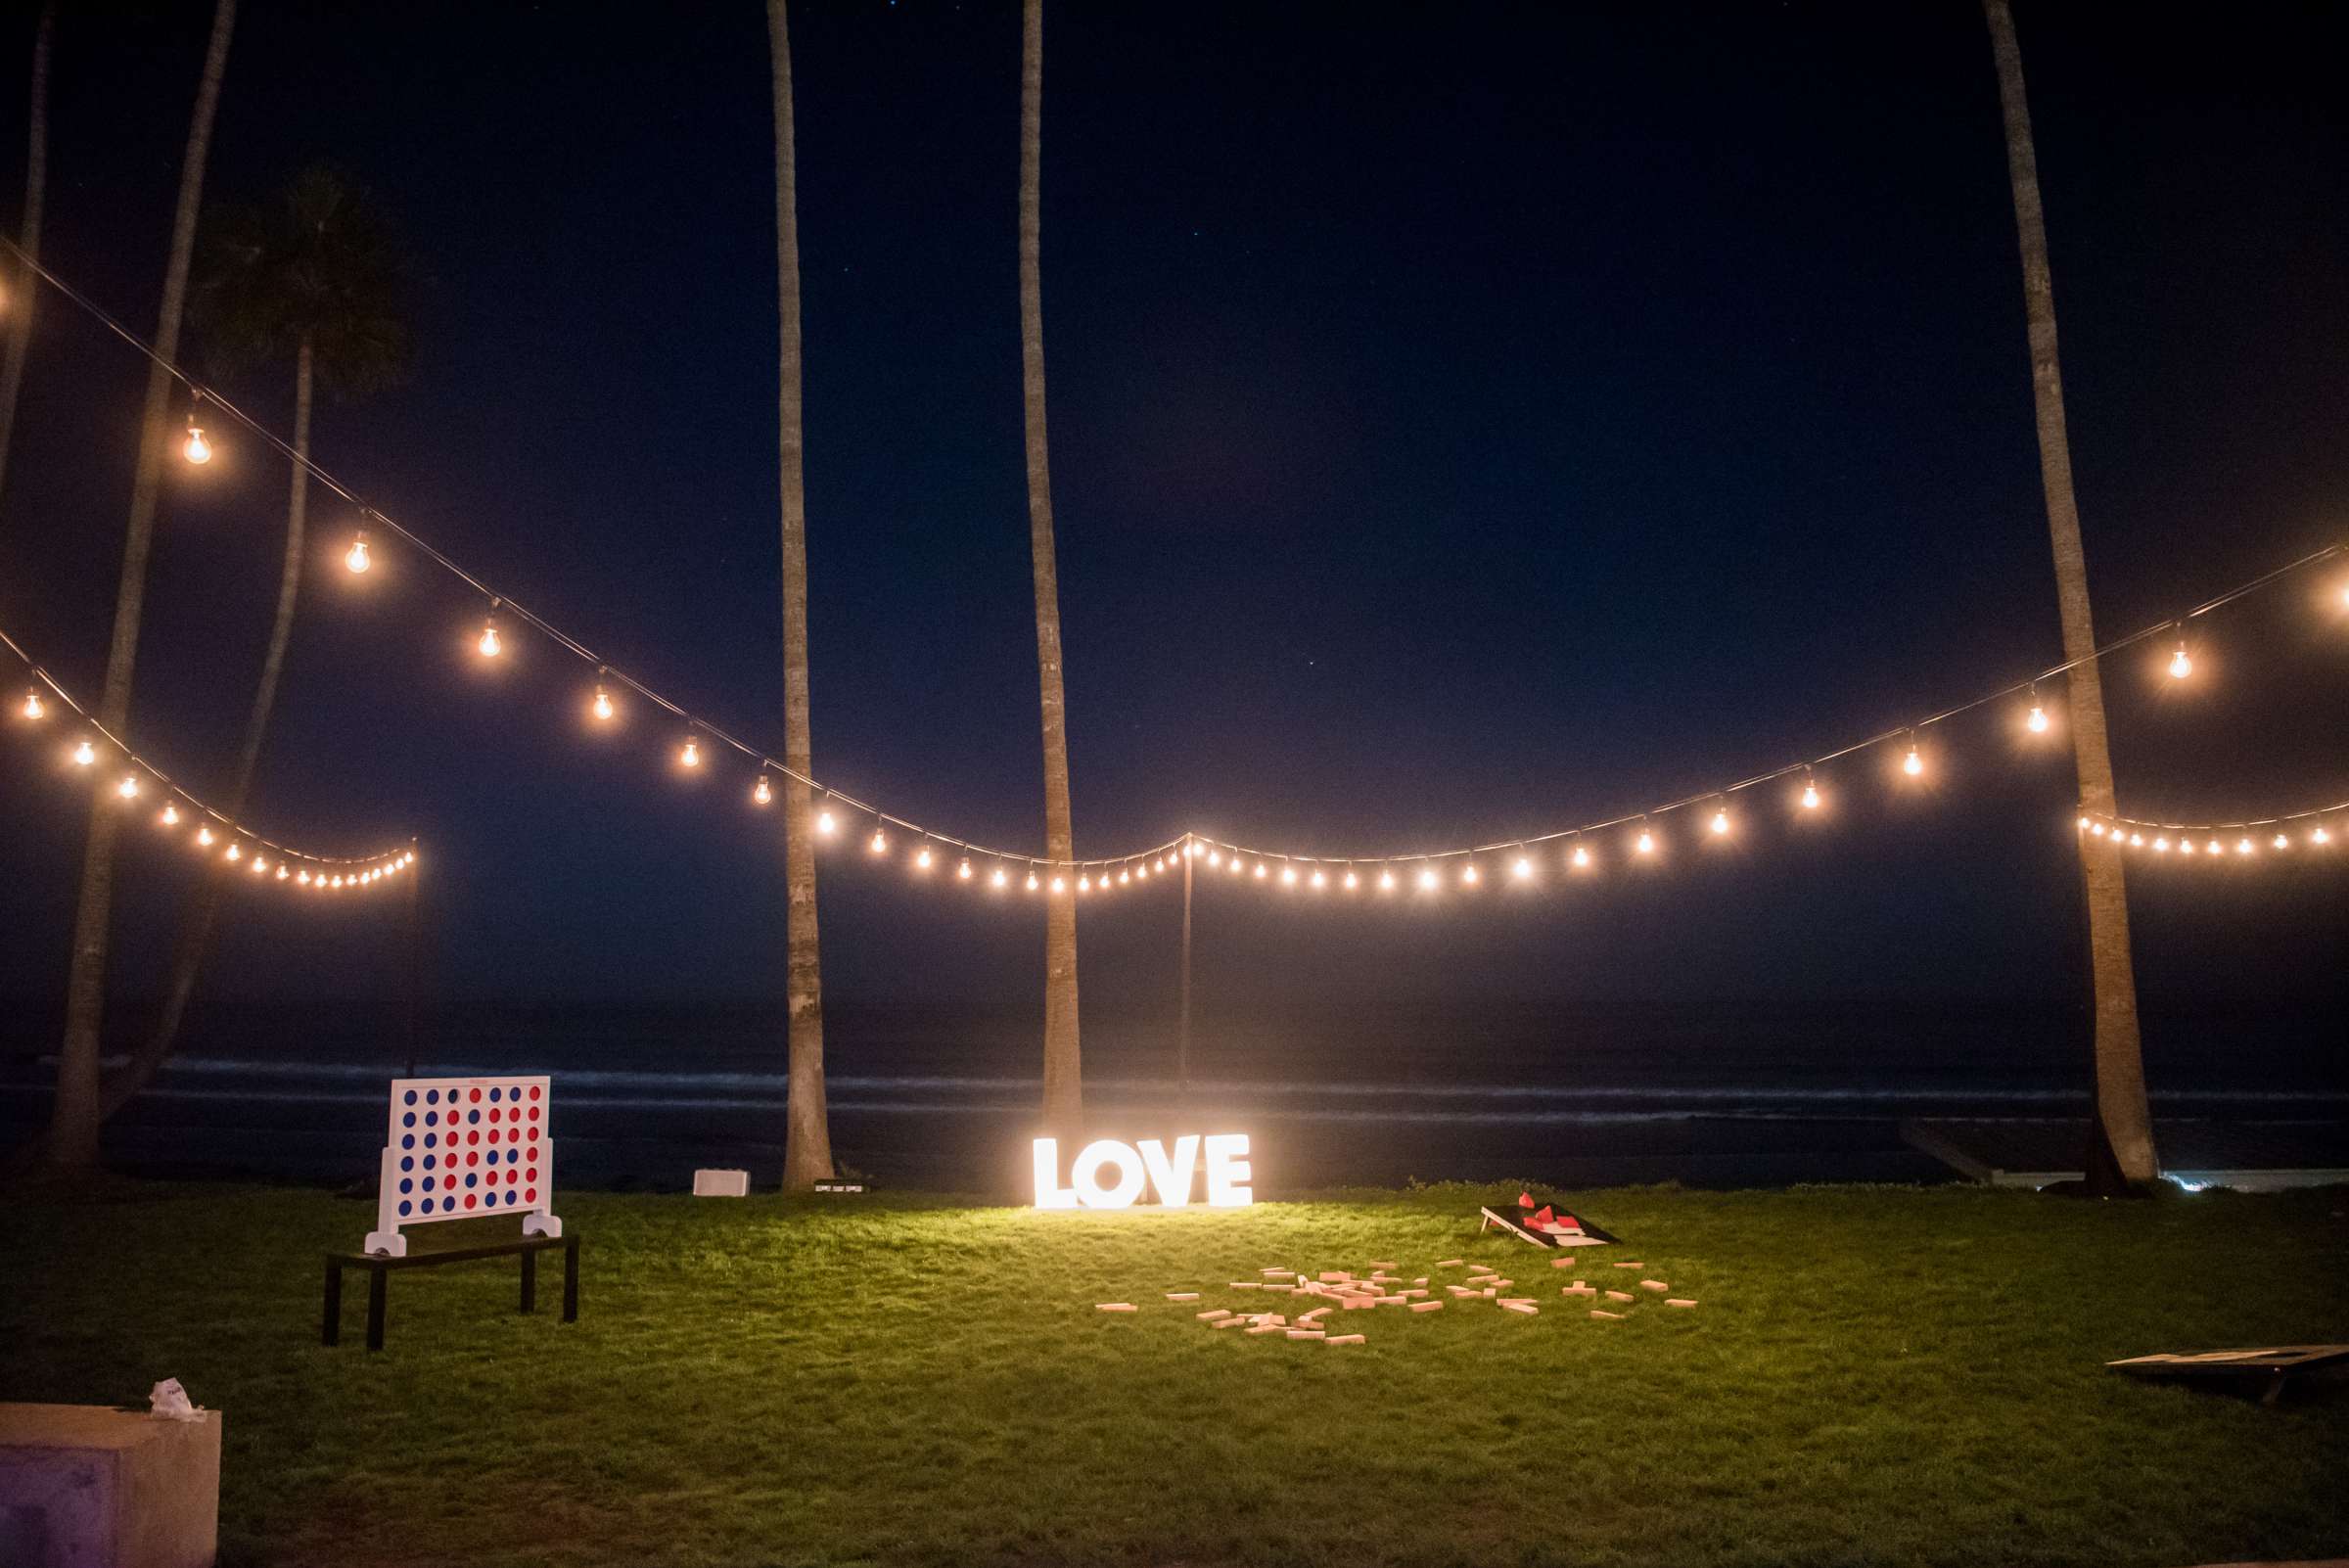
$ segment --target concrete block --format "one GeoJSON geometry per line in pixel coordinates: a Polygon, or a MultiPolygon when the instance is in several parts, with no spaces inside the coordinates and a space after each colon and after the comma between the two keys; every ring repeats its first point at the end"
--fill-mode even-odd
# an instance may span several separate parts
{"type": "Polygon", "coordinates": [[[693,1192],[696,1197],[747,1197],[750,1174],[743,1170],[698,1169],[694,1172],[693,1192]]]}
{"type": "Polygon", "coordinates": [[[189,1421],[95,1407],[0,1404],[0,1562],[15,1568],[207,1568],[216,1561],[220,1450],[224,1416],[214,1409],[189,1421]]]}

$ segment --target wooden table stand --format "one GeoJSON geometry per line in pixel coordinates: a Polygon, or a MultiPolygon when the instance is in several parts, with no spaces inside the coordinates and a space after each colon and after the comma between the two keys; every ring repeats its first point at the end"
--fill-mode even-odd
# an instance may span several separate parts
{"type": "Polygon", "coordinates": [[[331,1348],[340,1342],[343,1273],[345,1268],[363,1268],[369,1272],[366,1349],[379,1352],[384,1346],[389,1272],[513,1255],[520,1258],[519,1312],[532,1314],[536,1304],[536,1257],[541,1251],[560,1247],[564,1254],[563,1322],[577,1320],[579,1239],[576,1233],[564,1236],[524,1235],[510,1239],[454,1248],[416,1252],[401,1256],[360,1252],[330,1252],[326,1256],[320,1343],[331,1348]]]}

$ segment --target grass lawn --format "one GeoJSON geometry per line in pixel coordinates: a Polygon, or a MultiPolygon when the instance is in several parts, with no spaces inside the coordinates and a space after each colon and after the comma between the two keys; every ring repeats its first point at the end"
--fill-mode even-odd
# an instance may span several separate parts
{"type": "Polygon", "coordinates": [[[560,1325],[546,1269],[536,1317],[514,1314],[512,1259],[393,1277],[389,1351],[362,1349],[363,1288],[346,1288],[345,1345],[318,1347],[319,1256],[371,1228],[368,1206],[294,1189],[126,1186],[77,1205],[19,1204],[0,1212],[0,1399],[101,1403],[136,1399],[166,1374],[226,1414],[224,1564],[1409,1563],[2146,1565],[2349,1554],[2349,1388],[2324,1382],[2273,1411],[2242,1398],[2125,1380],[2099,1363],[2151,1350],[2349,1339],[2349,1192],[2100,1205],[1976,1189],[1842,1187],[1725,1194],[1646,1187],[1577,1195],[1647,1268],[1556,1270],[1523,1243],[1475,1235],[1476,1188],[1354,1193],[1232,1212],[1046,1215],[900,1197],[804,1203],[569,1194],[560,1212],[584,1239],[582,1321],[560,1325]],[[1370,1343],[1347,1348],[1204,1328],[1192,1313],[1261,1299],[1226,1287],[1268,1267],[1356,1269],[1392,1259],[1412,1276],[1452,1256],[1499,1266],[1543,1305],[1537,1318],[1478,1306],[1331,1314],[1370,1343]],[[1600,1323],[1557,1289],[1578,1271],[1597,1285],[1652,1275],[1702,1305],[1600,1323]]]}

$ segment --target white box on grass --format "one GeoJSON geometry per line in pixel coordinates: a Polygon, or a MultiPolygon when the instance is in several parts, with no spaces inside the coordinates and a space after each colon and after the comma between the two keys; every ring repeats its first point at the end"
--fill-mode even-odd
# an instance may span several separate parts
{"type": "Polygon", "coordinates": [[[697,1169],[694,1175],[693,1194],[698,1197],[747,1197],[749,1185],[749,1172],[742,1170],[697,1169]]]}

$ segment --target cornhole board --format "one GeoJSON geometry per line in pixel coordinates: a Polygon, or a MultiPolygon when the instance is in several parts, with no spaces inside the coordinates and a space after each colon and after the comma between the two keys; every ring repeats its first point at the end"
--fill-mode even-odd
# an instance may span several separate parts
{"type": "Polygon", "coordinates": [[[1480,1209],[1481,1218],[1480,1232],[1497,1226],[1533,1246],[1548,1248],[1568,1248],[1612,1244],[1620,1239],[1575,1216],[1552,1201],[1537,1205],[1529,1193],[1523,1193],[1519,1201],[1520,1212],[1512,1218],[1488,1207],[1480,1209]]]}
{"type": "Polygon", "coordinates": [[[2349,1362],[2349,1344],[2267,1347],[2184,1354],[2156,1354],[2107,1362],[2108,1367],[2134,1376],[2197,1378],[2264,1376],[2270,1380],[2260,1402],[2267,1406],[2277,1405],[2289,1377],[2349,1362]]]}
{"type": "Polygon", "coordinates": [[[398,1258],[408,1253],[401,1227],[497,1214],[521,1214],[524,1236],[562,1237],[562,1222],[551,1213],[553,1178],[550,1080],[546,1077],[487,1076],[391,1081],[387,1142],[381,1151],[378,1226],[366,1237],[363,1252],[398,1258]]]}

